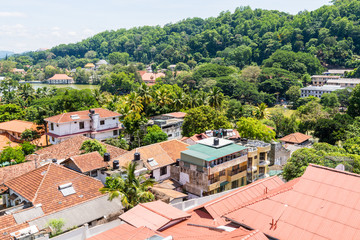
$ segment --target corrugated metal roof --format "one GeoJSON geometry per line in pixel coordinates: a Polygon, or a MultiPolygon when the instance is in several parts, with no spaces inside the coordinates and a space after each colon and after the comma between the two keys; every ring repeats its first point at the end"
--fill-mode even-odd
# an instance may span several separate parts
{"type": "Polygon", "coordinates": [[[205,145],[201,144],[197,144],[189,146],[188,147],[189,150],[183,151],[182,153],[199,158],[200,158],[207,161],[211,161],[215,159],[235,153],[243,150],[247,148],[243,146],[238,145],[234,143],[233,144],[227,145],[219,148],[215,148],[205,145]]]}
{"type": "Polygon", "coordinates": [[[108,200],[108,196],[104,195],[95,199],[85,202],[52,214],[49,214],[29,222],[30,225],[36,225],[40,229],[46,227],[47,223],[50,219],[64,219],[65,223],[64,229],[72,228],[72,227],[81,225],[114,213],[119,212],[122,208],[121,202],[119,198],[116,198],[111,201],[108,200]]]}
{"type": "Polygon", "coordinates": [[[44,214],[43,210],[42,209],[40,205],[39,207],[35,207],[28,209],[26,209],[22,211],[14,213],[13,216],[17,224],[25,223],[26,221],[43,216],[44,214]]]}
{"type": "Polygon", "coordinates": [[[258,229],[271,236],[282,239],[360,239],[360,189],[353,186],[360,185],[360,175],[350,173],[315,165],[310,165],[307,169],[302,177],[285,184],[274,190],[258,198],[253,199],[236,210],[224,216],[225,217],[247,225],[253,228],[258,229]]]}

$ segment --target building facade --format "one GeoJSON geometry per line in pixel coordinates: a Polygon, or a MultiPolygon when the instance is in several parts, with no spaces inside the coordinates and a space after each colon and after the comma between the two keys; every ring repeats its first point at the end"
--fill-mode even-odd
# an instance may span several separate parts
{"type": "Polygon", "coordinates": [[[172,166],[171,173],[171,177],[179,182],[183,185],[183,189],[192,194],[199,196],[208,195],[239,187],[246,184],[246,173],[248,157],[247,156],[248,151],[246,147],[234,143],[233,141],[212,137],[198,141],[196,145],[187,146],[188,150],[181,152],[181,157],[176,166],[172,166]]]}
{"type": "Polygon", "coordinates": [[[305,97],[313,96],[319,98],[325,93],[330,93],[337,90],[344,89],[344,88],[340,86],[328,85],[325,85],[321,86],[310,86],[303,88],[301,88],[301,96],[302,98],[305,97]]]}
{"type": "Polygon", "coordinates": [[[55,75],[47,80],[48,83],[51,84],[73,84],[74,82],[73,78],[68,76],[65,74],[55,74],[55,75]]]}
{"type": "Polygon", "coordinates": [[[315,86],[322,86],[326,84],[327,84],[328,80],[336,80],[340,79],[340,76],[324,75],[314,75],[312,76],[311,77],[312,81],[312,85],[315,86]]]}
{"type": "Polygon", "coordinates": [[[50,137],[50,144],[56,144],[77,135],[82,135],[94,139],[101,141],[110,138],[119,137],[119,131],[123,128],[119,120],[120,114],[105,109],[97,108],[86,111],[82,111],[65,113],[47,118],[45,120],[47,123],[49,129],[48,134],[50,137]]]}
{"type": "Polygon", "coordinates": [[[353,88],[360,83],[360,79],[343,78],[341,78],[337,80],[329,80],[327,81],[327,85],[338,86],[340,86],[344,88],[348,87],[353,88]]]}
{"type": "Polygon", "coordinates": [[[270,163],[270,159],[269,157],[271,149],[271,145],[272,144],[263,142],[264,141],[249,140],[245,146],[246,147],[248,152],[247,157],[248,155],[247,162],[247,182],[250,183],[256,181],[256,180],[268,177],[268,167],[270,163]]]}

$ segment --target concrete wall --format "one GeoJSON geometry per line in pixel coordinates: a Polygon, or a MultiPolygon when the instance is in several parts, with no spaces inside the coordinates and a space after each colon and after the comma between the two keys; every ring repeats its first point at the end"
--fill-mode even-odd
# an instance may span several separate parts
{"type": "Polygon", "coordinates": [[[169,178],[170,178],[171,172],[171,168],[169,164],[167,167],[166,165],[167,171],[167,173],[166,174],[161,176],[160,173],[160,168],[153,170],[153,176],[157,182],[165,180],[169,178]]]}

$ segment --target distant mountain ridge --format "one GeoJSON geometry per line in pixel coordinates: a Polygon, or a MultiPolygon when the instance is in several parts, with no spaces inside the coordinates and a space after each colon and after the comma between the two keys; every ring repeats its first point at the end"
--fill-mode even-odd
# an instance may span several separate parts
{"type": "Polygon", "coordinates": [[[0,59],[1,59],[6,57],[6,55],[9,56],[16,54],[15,53],[11,51],[0,51],[0,59]]]}

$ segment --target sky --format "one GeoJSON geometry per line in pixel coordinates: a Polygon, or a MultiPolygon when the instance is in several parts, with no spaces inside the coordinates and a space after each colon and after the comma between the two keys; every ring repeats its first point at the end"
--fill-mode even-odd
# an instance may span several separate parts
{"type": "Polygon", "coordinates": [[[310,11],[329,3],[329,0],[176,0],[126,0],[104,0],[98,1],[86,0],[0,0],[0,50],[12,51],[16,53],[36,50],[42,48],[50,48],[60,44],[75,43],[102,31],[148,25],[152,26],[178,22],[183,19],[191,17],[198,17],[205,18],[218,16],[220,12],[228,10],[232,12],[239,6],[249,6],[255,8],[278,10],[294,14],[306,9],[310,11]]]}

